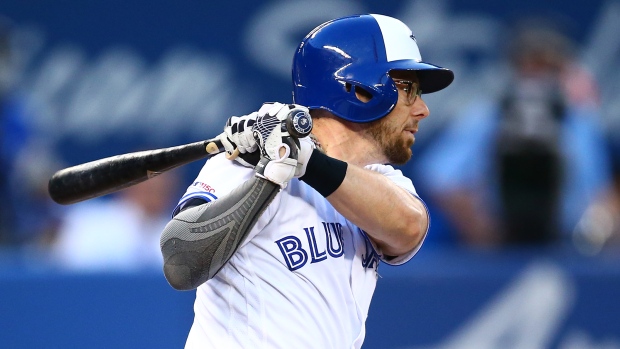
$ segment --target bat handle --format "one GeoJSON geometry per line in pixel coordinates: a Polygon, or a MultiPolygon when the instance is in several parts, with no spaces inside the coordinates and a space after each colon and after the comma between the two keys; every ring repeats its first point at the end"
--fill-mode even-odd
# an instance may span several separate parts
{"type": "MultiPolygon", "coordinates": [[[[303,110],[297,108],[290,111],[284,123],[289,134],[295,138],[302,138],[310,134],[313,127],[312,119],[309,113],[303,110]]],[[[206,142],[206,150],[208,154],[213,155],[225,151],[223,145],[217,137],[206,142]]],[[[237,158],[240,154],[239,148],[235,148],[235,150],[230,154],[226,151],[226,158],[231,161],[237,158]]]]}
{"type": "Polygon", "coordinates": [[[235,148],[235,149],[232,154],[225,153],[227,154],[225,155],[227,159],[232,161],[233,160],[237,158],[239,156],[240,152],[238,148],[235,148]]]}
{"type": "Polygon", "coordinates": [[[213,155],[217,154],[221,152],[225,152],[226,154],[226,158],[229,160],[233,160],[237,158],[239,156],[240,152],[238,148],[234,148],[236,149],[230,154],[224,150],[226,149],[224,147],[217,137],[206,142],[206,152],[211,155],[213,155]]]}

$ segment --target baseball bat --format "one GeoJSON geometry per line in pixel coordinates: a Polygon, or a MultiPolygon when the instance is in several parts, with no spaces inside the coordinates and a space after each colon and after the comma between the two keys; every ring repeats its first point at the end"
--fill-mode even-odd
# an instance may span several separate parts
{"type": "MultiPolygon", "coordinates": [[[[139,183],[172,169],[206,157],[217,154],[225,150],[220,140],[217,138],[171,147],[130,153],[109,157],[63,169],[55,173],[50,179],[48,185],[48,190],[51,197],[57,203],[66,205],[105,195],[139,183]]],[[[226,155],[233,160],[238,154],[238,149],[231,155],[226,155]]]]}
{"type": "MultiPolygon", "coordinates": [[[[55,173],[49,180],[48,189],[51,198],[57,203],[67,205],[112,193],[147,180],[164,172],[200,159],[226,151],[219,138],[219,136],[211,139],[172,147],[129,153],[105,158],[63,169],[55,173]]],[[[282,127],[286,128],[291,136],[298,138],[307,136],[312,131],[312,120],[310,114],[289,104],[290,111],[282,127]]],[[[239,150],[235,149],[232,154],[226,154],[228,159],[232,160],[239,156],[239,150]]]]}

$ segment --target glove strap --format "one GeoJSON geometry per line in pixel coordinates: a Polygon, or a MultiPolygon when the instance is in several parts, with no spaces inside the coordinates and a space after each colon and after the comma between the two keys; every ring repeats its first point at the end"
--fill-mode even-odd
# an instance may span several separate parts
{"type": "Polygon", "coordinates": [[[269,160],[266,158],[262,158],[255,168],[255,176],[265,179],[279,185],[281,188],[285,188],[289,180],[293,177],[296,168],[297,160],[286,158],[275,160],[269,160]]]}

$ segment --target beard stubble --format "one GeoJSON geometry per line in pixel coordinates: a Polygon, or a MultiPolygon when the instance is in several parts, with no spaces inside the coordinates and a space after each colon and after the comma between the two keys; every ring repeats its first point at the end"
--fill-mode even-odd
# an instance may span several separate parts
{"type": "Polygon", "coordinates": [[[402,165],[409,161],[412,155],[411,147],[414,145],[414,139],[402,137],[403,130],[396,127],[390,127],[383,119],[379,119],[370,123],[366,132],[377,141],[385,156],[391,164],[402,165]]]}

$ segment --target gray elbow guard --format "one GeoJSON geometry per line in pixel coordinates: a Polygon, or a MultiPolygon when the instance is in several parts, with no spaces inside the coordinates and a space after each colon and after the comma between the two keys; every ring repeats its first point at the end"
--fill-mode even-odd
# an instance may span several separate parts
{"type": "Polygon", "coordinates": [[[232,256],[254,225],[258,218],[271,202],[280,189],[278,185],[261,178],[254,177],[235,189],[228,195],[215,201],[185,210],[180,213],[170,221],[162,233],[160,242],[162,254],[164,259],[164,275],[173,288],[181,290],[187,290],[194,289],[214,276],[232,256]]]}

